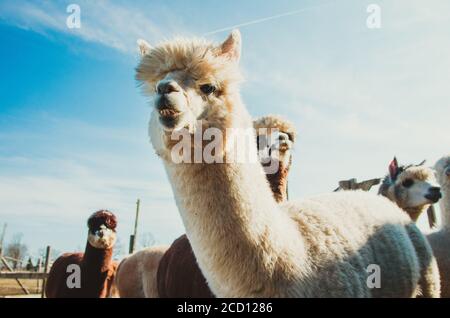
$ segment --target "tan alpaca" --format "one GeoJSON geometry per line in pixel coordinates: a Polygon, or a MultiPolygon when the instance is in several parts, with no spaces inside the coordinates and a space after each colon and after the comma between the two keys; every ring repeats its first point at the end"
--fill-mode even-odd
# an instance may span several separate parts
{"type": "Polygon", "coordinates": [[[294,125],[289,121],[277,115],[268,115],[254,120],[253,124],[257,138],[257,144],[259,152],[259,158],[263,166],[264,171],[268,180],[274,196],[277,202],[282,202],[288,200],[288,176],[292,161],[292,150],[296,137],[296,130],[294,125]],[[270,164],[264,164],[264,162],[276,163],[278,168],[274,174],[270,169],[270,164]],[[277,135],[273,136],[274,128],[276,131],[277,135]],[[263,147],[267,144],[270,147],[263,147]]]}
{"type": "Polygon", "coordinates": [[[385,177],[381,186],[380,185],[379,193],[394,202],[407,213],[415,223],[422,213],[426,211],[433,204],[437,203],[441,197],[441,193],[440,188],[435,179],[433,170],[423,165],[424,164],[405,166],[399,166],[395,157],[389,166],[389,174],[385,177]]]}
{"type": "Polygon", "coordinates": [[[428,239],[433,249],[434,254],[436,257],[440,271],[441,279],[441,297],[450,298],[450,154],[440,159],[435,165],[436,174],[438,182],[441,186],[443,197],[440,202],[442,221],[442,228],[437,232],[428,235],[428,239]]]}
{"type": "MultiPolygon", "coordinates": [[[[273,190],[276,201],[284,201],[287,197],[287,177],[292,161],[292,155],[291,151],[295,141],[296,133],[295,127],[288,121],[278,116],[272,115],[259,118],[254,121],[254,128],[259,138],[264,138],[268,143],[258,143],[260,146],[260,153],[265,155],[267,148],[273,150],[269,155],[271,159],[280,161],[280,167],[278,172],[266,175],[273,190]],[[278,129],[278,140],[271,138],[272,129],[278,129]]],[[[118,267],[115,280],[115,285],[121,298],[159,298],[157,286],[157,273],[160,261],[168,249],[168,246],[156,246],[139,251],[123,259],[118,267]]],[[[193,258],[192,262],[195,266],[196,262],[193,258]]],[[[192,253],[189,249],[188,253],[192,253]]]]}
{"type": "Polygon", "coordinates": [[[118,292],[121,298],[157,298],[158,294],[156,282],[156,276],[159,262],[167,249],[168,249],[168,246],[156,246],[139,251],[123,259],[120,263],[116,273],[115,284],[118,292]]]}
{"type": "MultiPolygon", "coordinates": [[[[231,128],[247,129],[252,126],[252,121],[240,98],[238,85],[241,78],[238,64],[241,46],[240,32],[234,31],[223,44],[216,46],[203,40],[174,40],[152,48],[143,42],[143,57],[137,69],[137,78],[154,97],[155,105],[149,128],[151,141],[156,152],[162,159],[172,186],[180,213],[199,265],[214,293],[220,297],[409,297],[417,295],[422,272],[426,271],[428,275],[422,277],[422,292],[426,297],[439,296],[438,271],[428,243],[416,227],[398,207],[385,198],[362,192],[345,191],[278,205],[272,195],[261,166],[257,161],[237,162],[229,159],[238,155],[227,130],[231,128]],[[226,137],[218,152],[224,164],[190,163],[174,163],[172,150],[177,144],[170,135],[185,128],[193,134],[210,127],[220,130],[226,137]],[[371,288],[367,281],[371,265],[380,266],[381,288],[371,288]],[[423,269],[418,255],[427,258],[428,267],[423,269]]],[[[245,151],[252,157],[256,156],[256,144],[246,143],[245,151]]]]}

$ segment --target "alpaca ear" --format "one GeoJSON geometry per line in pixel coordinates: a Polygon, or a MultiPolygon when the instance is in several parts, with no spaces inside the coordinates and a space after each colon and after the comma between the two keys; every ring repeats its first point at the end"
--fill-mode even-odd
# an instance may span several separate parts
{"type": "Polygon", "coordinates": [[[241,53],[241,35],[239,30],[235,29],[231,33],[227,39],[220,45],[221,54],[226,56],[231,60],[236,61],[234,62],[239,62],[240,57],[241,53]]]}
{"type": "Polygon", "coordinates": [[[398,162],[395,156],[394,158],[389,165],[389,172],[391,180],[395,180],[396,176],[397,176],[398,168],[398,162]]]}
{"type": "Polygon", "coordinates": [[[141,57],[143,57],[148,54],[151,50],[152,49],[149,43],[146,41],[142,39],[138,39],[137,42],[139,49],[141,57]]]}

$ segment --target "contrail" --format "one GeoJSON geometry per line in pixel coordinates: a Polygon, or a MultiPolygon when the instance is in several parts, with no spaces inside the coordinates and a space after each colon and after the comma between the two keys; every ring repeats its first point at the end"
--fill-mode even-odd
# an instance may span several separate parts
{"type": "Polygon", "coordinates": [[[234,29],[265,22],[283,17],[290,16],[305,12],[306,11],[317,9],[321,7],[328,6],[334,4],[334,1],[311,7],[305,8],[293,11],[283,13],[268,17],[262,18],[247,22],[242,23],[232,26],[230,26],[219,29],[205,33],[203,36],[207,36],[222,32],[229,31],[234,29]]]}

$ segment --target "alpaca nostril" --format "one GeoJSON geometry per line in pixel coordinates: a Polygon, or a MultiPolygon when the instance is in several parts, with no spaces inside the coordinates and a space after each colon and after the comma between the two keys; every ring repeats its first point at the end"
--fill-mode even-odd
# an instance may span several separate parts
{"type": "Polygon", "coordinates": [[[442,197],[441,190],[440,192],[440,187],[431,187],[429,190],[427,195],[425,195],[425,198],[435,203],[439,201],[442,197]]]}
{"type": "Polygon", "coordinates": [[[430,192],[435,193],[440,193],[441,188],[439,187],[431,187],[429,190],[430,192]]]}
{"type": "Polygon", "coordinates": [[[168,94],[179,91],[178,87],[176,83],[172,81],[168,82],[163,82],[158,84],[157,89],[157,93],[161,95],[168,94]]]}

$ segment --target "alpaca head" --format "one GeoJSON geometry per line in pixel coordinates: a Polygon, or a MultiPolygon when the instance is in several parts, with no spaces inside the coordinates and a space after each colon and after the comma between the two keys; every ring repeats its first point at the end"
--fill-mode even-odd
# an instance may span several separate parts
{"type": "Polygon", "coordinates": [[[144,87],[146,93],[153,97],[154,104],[150,129],[150,136],[155,147],[162,146],[154,139],[159,139],[162,135],[186,128],[192,133],[198,128],[200,122],[209,127],[224,127],[229,119],[228,115],[234,105],[230,101],[237,95],[237,84],[241,81],[241,77],[238,64],[241,50],[241,37],[239,31],[235,30],[222,44],[216,45],[200,39],[189,40],[180,38],[152,47],[145,41],[139,40],[141,60],[136,70],[136,78],[144,87]]]}
{"type": "Polygon", "coordinates": [[[436,163],[434,168],[436,172],[436,175],[438,182],[442,187],[442,188],[449,189],[450,187],[450,155],[446,156],[442,158],[436,163]]]}
{"type": "Polygon", "coordinates": [[[403,209],[410,215],[412,219],[417,220],[421,213],[430,205],[436,203],[440,200],[441,196],[440,188],[437,183],[434,176],[433,170],[425,166],[423,161],[420,165],[399,166],[396,157],[389,165],[389,174],[384,178],[383,183],[380,188],[380,194],[384,195],[403,209]]]}
{"type": "Polygon", "coordinates": [[[91,215],[87,223],[89,228],[88,239],[89,244],[95,248],[100,249],[111,249],[114,245],[116,241],[116,231],[117,221],[116,216],[112,213],[106,210],[100,210],[91,215]]]}
{"type": "Polygon", "coordinates": [[[259,118],[254,121],[254,127],[256,131],[258,148],[261,162],[265,165],[275,160],[279,162],[279,168],[280,170],[284,169],[289,170],[292,162],[292,149],[294,145],[296,136],[296,130],[293,124],[287,120],[279,116],[274,115],[270,115],[259,118]]]}

